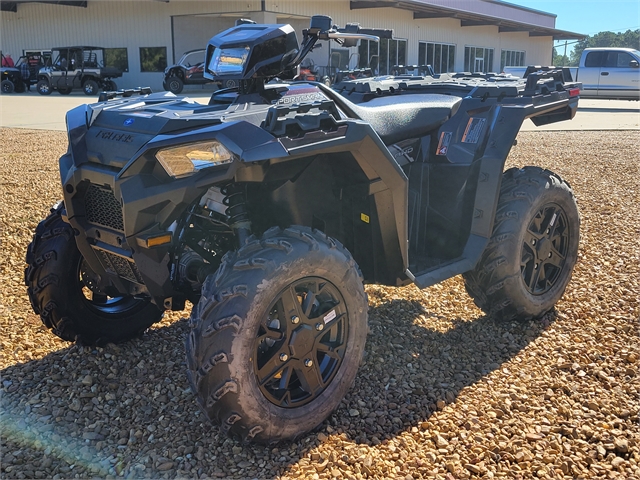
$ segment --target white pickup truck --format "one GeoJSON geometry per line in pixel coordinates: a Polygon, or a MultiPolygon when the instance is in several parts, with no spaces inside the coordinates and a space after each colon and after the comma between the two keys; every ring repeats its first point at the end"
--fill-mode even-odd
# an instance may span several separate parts
{"type": "MultiPolygon", "coordinates": [[[[606,48],[588,48],[583,51],[578,68],[570,68],[574,80],[582,83],[581,98],[619,99],[640,100],[640,51],[628,48],[618,48],[608,47],[606,48]]],[[[525,73],[527,67],[505,67],[503,72],[522,77],[525,73]]]]}

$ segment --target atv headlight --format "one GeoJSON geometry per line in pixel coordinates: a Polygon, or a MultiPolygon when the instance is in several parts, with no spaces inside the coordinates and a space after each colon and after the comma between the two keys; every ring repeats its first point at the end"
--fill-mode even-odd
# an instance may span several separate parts
{"type": "Polygon", "coordinates": [[[155,155],[157,159],[169,175],[175,178],[181,178],[192,174],[202,169],[227,164],[233,162],[233,154],[217,141],[209,141],[179,146],[159,150],[155,155]]]}

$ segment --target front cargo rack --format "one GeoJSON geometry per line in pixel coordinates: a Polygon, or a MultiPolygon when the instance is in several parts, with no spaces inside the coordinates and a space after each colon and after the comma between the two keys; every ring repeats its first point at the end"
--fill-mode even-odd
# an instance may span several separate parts
{"type": "Polygon", "coordinates": [[[98,100],[99,102],[103,102],[109,100],[119,97],[123,97],[124,98],[133,96],[135,94],[143,95],[147,95],[153,93],[151,87],[141,87],[134,89],[125,89],[117,91],[106,91],[100,92],[98,100]]]}

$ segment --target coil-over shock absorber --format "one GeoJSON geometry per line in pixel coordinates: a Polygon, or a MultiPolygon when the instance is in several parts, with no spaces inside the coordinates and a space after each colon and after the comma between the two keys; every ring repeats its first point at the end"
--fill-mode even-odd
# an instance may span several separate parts
{"type": "Polygon", "coordinates": [[[251,223],[249,219],[249,214],[247,210],[245,191],[245,187],[237,183],[232,183],[222,187],[221,192],[225,195],[223,203],[227,207],[226,214],[229,219],[229,223],[233,230],[240,248],[244,245],[247,239],[251,234],[251,223]]]}

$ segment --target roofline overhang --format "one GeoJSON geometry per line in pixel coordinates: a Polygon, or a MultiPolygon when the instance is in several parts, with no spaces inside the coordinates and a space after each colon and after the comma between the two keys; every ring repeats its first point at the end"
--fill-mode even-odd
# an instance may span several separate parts
{"type": "MultiPolygon", "coordinates": [[[[429,4],[412,0],[350,0],[350,6],[351,10],[371,8],[394,8],[411,11],[415,20],[425,19],[451,18],[460,20],[461,27],[494,26],[498,27],[500,33],[513,32],[527,32],[532,37],[548,36],[556,40],[584,39],[588,35],[506,19],[481,14],[433,4],[429,4]]],[[[493,2],[497,3],[507,3],[505,2],[493,2]]]]}
{"type": "Polygon", "coordinates": [[[17,11],[18,4],[31,3],[38,3],[49,4],[87,8],[87,1],[57,1],[35,0],[26,0],[6,1],[2,0],[4,1],[0,1],[0,11],[4,11],[16,13],[17,11]]]}

